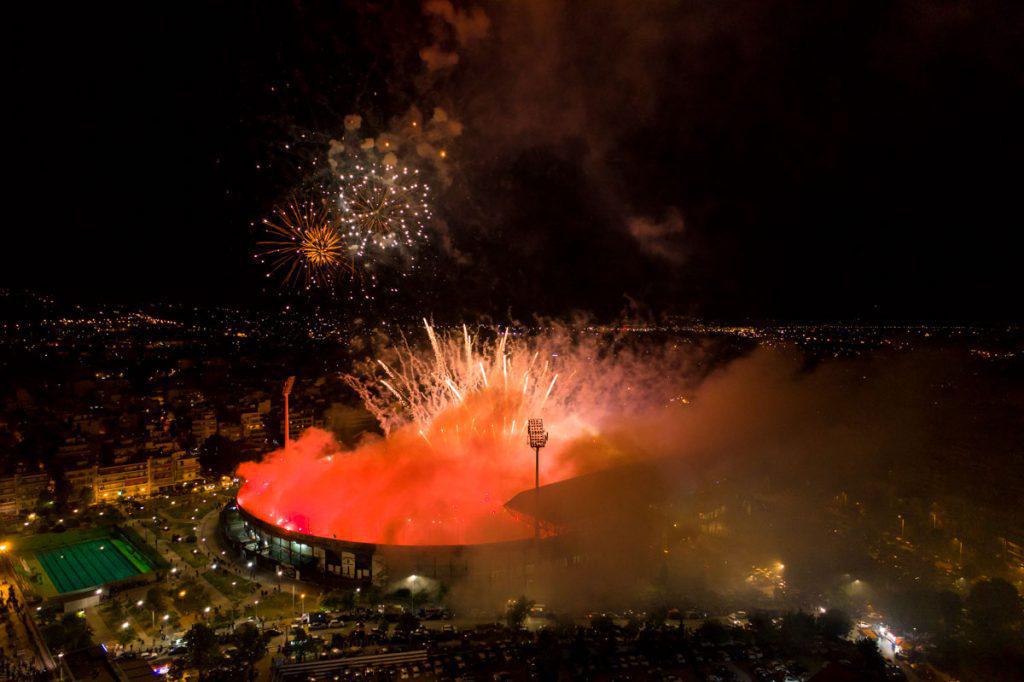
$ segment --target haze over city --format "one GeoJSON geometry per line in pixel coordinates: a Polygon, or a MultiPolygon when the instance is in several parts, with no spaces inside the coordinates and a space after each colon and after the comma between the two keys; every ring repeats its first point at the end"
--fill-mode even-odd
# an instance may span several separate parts
{"type": "Polygon", "coordinates": [[[11,139],[18,186],[0,278],[0,679],[259,679],[1016,680],[1024,667],[1024,341],[1017,251],[1011,248],[1021,152],[1021,9],[1010,3],[571,2],[426,0],[404,4],[350,2],[69,8],[55,16],[20,7],[15,52],[34,55],[14,74],[19,134],[11,139]]]}

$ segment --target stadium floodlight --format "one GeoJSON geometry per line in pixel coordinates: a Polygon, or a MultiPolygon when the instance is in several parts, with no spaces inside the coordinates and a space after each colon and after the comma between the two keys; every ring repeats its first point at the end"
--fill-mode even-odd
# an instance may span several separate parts
{"type": "Polygon", "coordinates": [[[282,389],[282,393],[284,404],[284,444],[287,448],[290,440],[289,425],[289,397],[295,382],[295,376],[289,376],[284,383],[282,389]]]}
{"type": "Polygon", "coordinates": [[[543,419],[528,419],[528,430],[529,444],[531,448],[539,449],[546,445],[548,438],[548,433],[544,431],[543,419]]]}
{"type": "Polygon", "coordinates": [[[539,453],[541,448],[545,447],[548,441],[548,434],[544,429],[543,420],[538,418],[533,419],[529,419],[527,429],[529,446],[535,450],[535,494],[534,498],[535,506],[534,512],[535,524],[535,539],[539,539],[540,534],[539,525],[539,453]]]}

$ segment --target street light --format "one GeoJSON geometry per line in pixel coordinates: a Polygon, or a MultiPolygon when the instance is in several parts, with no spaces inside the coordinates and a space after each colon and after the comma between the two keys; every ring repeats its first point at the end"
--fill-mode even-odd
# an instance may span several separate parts
{"type": "Polygon", "coordinates": [[[409,591],[410,593],[410,613],[412,613],[414,609],[414,589],[419,579],[419,576],[415,574],[411,574],[406,580],[410,585],[409,591]]]}
{"type": "Polygon", "coordinates": [[[548,443],[548,433],[544,430],[543,419],[528,419],[528,440],[529,446],[535,450],[535,486],[534,507],[535,529],[535,539],[539,539],[540,535],[539,504],[539,451],[548,443]]]}

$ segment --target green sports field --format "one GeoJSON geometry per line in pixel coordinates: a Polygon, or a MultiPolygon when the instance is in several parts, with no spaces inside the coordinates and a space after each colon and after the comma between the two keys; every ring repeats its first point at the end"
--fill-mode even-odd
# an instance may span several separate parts
{"type": "Polygon", "coordinates": [[[127,531],[113,527],[104,527],[35,536],[20,543],[29,577],[46,597],[83,591],[152,571],[156,561],[133,543],[129,536],[138,537],[127,531]]]}
{"type": "Polygon", "coordinates": [[[37,558],[59,593],[75,592],[126,578],[136,574],[148,572],[152,568],[140,554],[121,540],[110,538],[106,540],[94,540],[47,551],[37,554],[37,558]]]}

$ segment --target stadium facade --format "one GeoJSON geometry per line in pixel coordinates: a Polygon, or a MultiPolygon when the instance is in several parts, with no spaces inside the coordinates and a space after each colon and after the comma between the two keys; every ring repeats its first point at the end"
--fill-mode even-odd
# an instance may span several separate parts
{"type": "Polygon", "coordinates": [[[281,570],[290,576],[340,587],[375,585],[383,588],[405,580],[430,579],[447,585],[466,583],[499,589],[520,589],[529,583],[531,567],[537,560],[537,544],[532,539],[470,545],[396,545],[365,543],[317,536],[289,530],[262,520],[235,503],[223,509],[220,527],[226,541],[238,550],[246,560],[254,560],[262,567],[281,570]]]}

